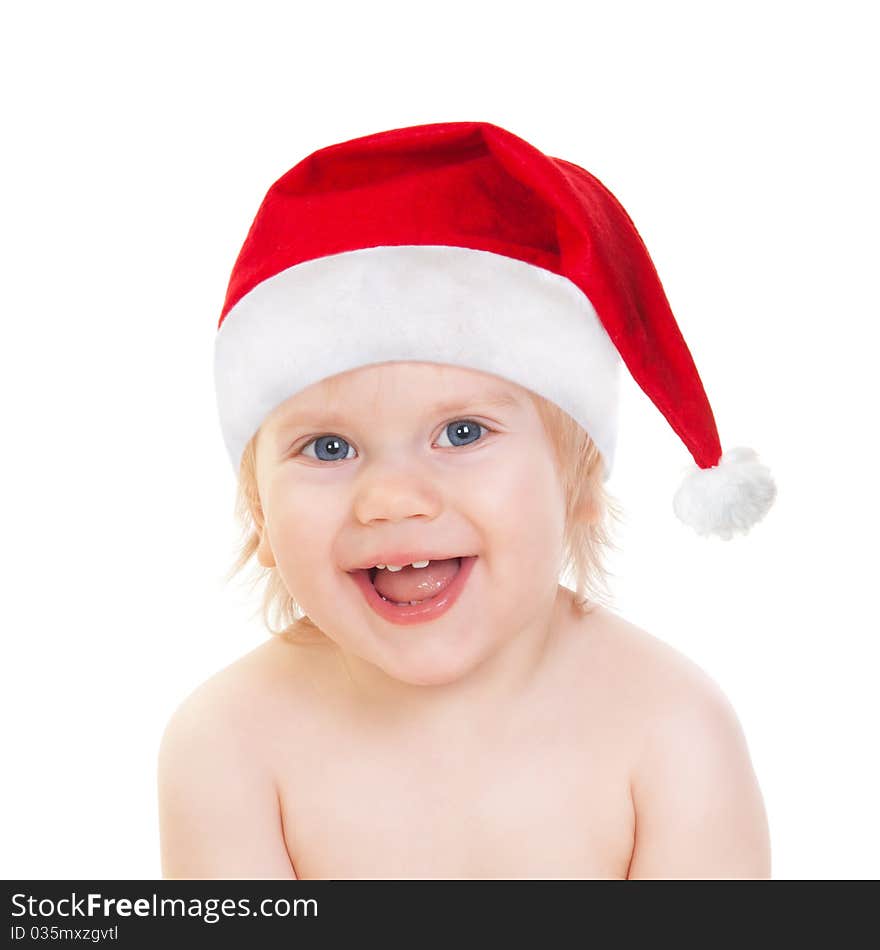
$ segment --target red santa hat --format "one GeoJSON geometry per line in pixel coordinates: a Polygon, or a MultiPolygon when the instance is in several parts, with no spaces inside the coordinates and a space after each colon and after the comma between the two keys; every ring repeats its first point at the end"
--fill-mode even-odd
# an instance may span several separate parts
{"type": "Polygon", "coordinates": [[[550,157],[505,129],[485,122],[450,122],[389,130],[325,147],[304,158],[269,188],[233,268],[219,323],[215,351],[215,383],[222,433],[236,473],[246,444],[272,410],[295,393],[324,378],[362,366],[389,361],[422,361],[463,366],[506,378],[554,402],[585,428],[601,452],[606,480],[612,468],[617,431],[619,370],[621,362],[675,431],[696,462],[673,499],[675,514],[701,534],[730,538],[763,518],[776,496],[773,478],[750,448],[722,451],[711,406],[649,255],[625,209],[593,175],[569,161],[550,157]]]}

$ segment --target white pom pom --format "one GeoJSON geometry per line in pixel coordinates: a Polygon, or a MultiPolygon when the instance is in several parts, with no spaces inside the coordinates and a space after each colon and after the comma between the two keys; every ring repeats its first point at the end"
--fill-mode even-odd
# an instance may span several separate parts
{"type": "Polygon", "coordinates": [[[768,512],[776,496],[776,486],[769,471],[758,459],[756,452],[750,448],[738,447],[723,453],[717,465],[706,470],[696,466],[686,475],[673,500],[673,508],[678,518],[702,536],[714,535],[728,541],[736,533],[745,533],[768,512]]]}

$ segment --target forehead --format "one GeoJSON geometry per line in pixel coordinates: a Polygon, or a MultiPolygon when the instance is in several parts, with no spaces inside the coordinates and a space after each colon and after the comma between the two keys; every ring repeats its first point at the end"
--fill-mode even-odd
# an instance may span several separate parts
{"type": "Polygon", "coordinates": [[[408,414],[456,408],[478,403],[493,406],[521,406],[526,391],[513,382],[481,371],[446,365],[421,362],[390,362],[363,367],[325,379],[297,393],[274,410],[267,419],[267,426],[288,425],[315,415],[324,417],[341,412],[353,415],[366,415],[400,409],[408,414]]]}

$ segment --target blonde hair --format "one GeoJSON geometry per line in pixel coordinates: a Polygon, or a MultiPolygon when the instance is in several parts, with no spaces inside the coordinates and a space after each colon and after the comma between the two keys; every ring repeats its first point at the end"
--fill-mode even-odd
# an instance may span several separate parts
{"type": "MultiPolygon", "coordinates": [[[[556,461],[566,502],[563,557],[559,578],[574,577],[575,606],[583,613],[590,613],[597,604],[610,604],[612,599],[607,582],[610,574],[605,564],[606,551],[619,548],[613,539],[615,527],[623,521],[623,510],[603,485],[601,454],[587,432],[570,416],[555,404],[528,390],[555,451],[556,461]]],[[[243,570],[252,559],[260,570],[251,583],[251,591],[261,580],[265,581],[260,609],[265,627],[274,635],[304,643],[326,640],[325,636],[292,598],[277,568],[261,567],[255,557],[261,538],[253,512],[262,512],[256,477],[256,433],[247,444],[241,457],[235,514],[241,533],[237,556],[226,578],[226,583],[243,570]]]]}

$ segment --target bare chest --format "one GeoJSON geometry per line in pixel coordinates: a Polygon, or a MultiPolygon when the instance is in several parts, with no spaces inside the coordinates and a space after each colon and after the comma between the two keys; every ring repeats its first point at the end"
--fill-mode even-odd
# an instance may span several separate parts
{"type": "Polygon", "coordinates": [[[280,771],[279,784],[285,842],[299,878],[306,879],[468,879],[625,878],[632,850],[634,825],[626,764],[618,746],[601,732],[565,731],[535,724],[522,730],[514,726],[502,733],[463,739],[428,737],[415,731],[403,740],[382,741],[360,730],[312,735],[280,771]]]}

